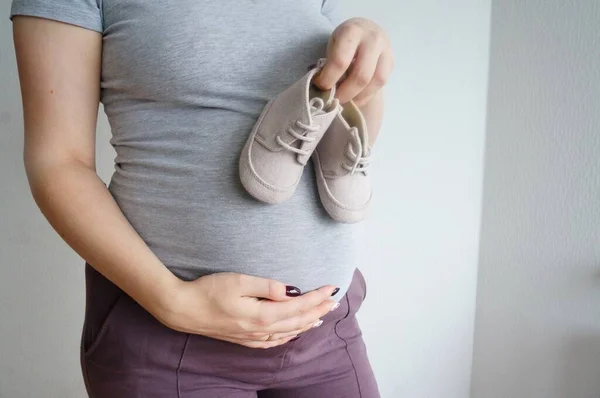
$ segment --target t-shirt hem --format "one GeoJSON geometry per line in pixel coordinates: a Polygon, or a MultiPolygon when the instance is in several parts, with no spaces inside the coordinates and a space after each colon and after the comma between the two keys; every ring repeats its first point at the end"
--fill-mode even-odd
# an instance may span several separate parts
{"type": "Polygon", "coordinates": [[[13,20],[13,17],[19,15],[37,17],[56,21],[73,25],[101,33],[103,33],[103,28],[99,15],[92,15],[74,10],[71,8],[63,7],[56,5],[48,6],[40,4],[31,5],[20,3],[13,3],[10,15],[10,20],[13,20]]]}

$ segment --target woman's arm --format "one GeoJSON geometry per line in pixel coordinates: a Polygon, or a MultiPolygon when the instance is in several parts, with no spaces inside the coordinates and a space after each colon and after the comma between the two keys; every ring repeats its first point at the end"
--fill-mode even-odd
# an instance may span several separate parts
{"type": "Polygon", "coordinates": [[[32,193],[43,214],[66,242],[101,273],[127,293],[164,324],[177,330],[213,337],[251,347],[266,348],[283,344],[314,325],[336,303],[330,299],[335,287],[325,286],[296,298],[288,297],[294,290],[279,282],[240,274],[220,273],[206,276],[190,282],[181,281],[164,266],[127,221],[104,184],[95,173],[95,130],[99,100],[102,38],[100,34],[70,25],[32,17],[14,17],[14,37],[22,91],[25,126],[25,141],[24,160],[32,193]]]}
{"type": "Polygon", "coordinates": [[[62,23],[30,17],[14,17],[14,39],[20,77],[23,103],[25,130],[24,162],[33,197],[44,215],[64,240],[82,257],[152,313],[160,312],[165,305],[165,295],[177,284],[177,278],[165,268],[130,225],[95,171],[95,132],[99,102],[102,36],[98,33],[62,23]]]}

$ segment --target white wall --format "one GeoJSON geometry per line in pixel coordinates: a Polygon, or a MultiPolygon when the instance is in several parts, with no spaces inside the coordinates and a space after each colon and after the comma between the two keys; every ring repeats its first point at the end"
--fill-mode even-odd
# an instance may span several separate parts
{"type": "MultiPolygon", "coordinates": [[[[391,35],[397,57],[397,69],[387,91],[387,114],[382,134],[377,144],[378,160],[373,176],[377,194],[368,243],[374,252],[370,262],[363,267],[369,283],[368,300],[359,314],[383,398],[466,398],[469,391],[482,172],[490,0],[473,0],[401,2],[381,0],[348,1],[348,14],[372,17],[386,27],[391,35]]],[[[83,310],[83,262],[60,240],[43,219],[30,197],[22,165],[22,127],[20,98],[8,16],[9,0],[0,5],[0,94],[0,398],[80,398],[84,395],[78,363],[78,346],[83,310]]],[[[106,179],[111,175],[113,151],[108,144],[109,130],[103,116],[99,122],[98,149],[100,174],[106,179]]]]}
{"type": "Polygon", "coordinates": [[[387,92],[387,110],[384,128],[376,146],[378,160],[372,176],[375,182],[374,213],[369,225],[371,231],[369,244],[373,251],[371,262],[363,267],[369,285],[368,298],[359,316],[384,398],[465,398],[469,396],[480,209],[488,61],[490,1],[472,0],[368,1],[348,0],[352,15],[365,15],[381,23],[391,34],[397,61],[396,70],[387,92]]]}
{"type": "Polygon", "coordinates": [[[488,125],[481,246],[473,372],[472,398],[600,398],[600,3],[594,0],[569,1],[561,0],[499,0],[493,2],[488,125]]]}

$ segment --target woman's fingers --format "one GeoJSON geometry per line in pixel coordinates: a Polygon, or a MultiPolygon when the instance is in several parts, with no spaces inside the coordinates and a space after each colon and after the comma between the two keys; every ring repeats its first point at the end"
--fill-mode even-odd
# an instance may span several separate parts
{"type": "Polygon", "coordinates": [[[247,297],[263,298],[273,301],[287,301],[294,297],[300,296],[301,292],[299,288],[293,286],[289,286],[277,281],[243,274],[237,275],[240,290],[243,295],[247,297]]]}
{"type": "Polygon", "coordinates": [[[285,302],[263,301],[258,302],[259,307],[257,316],[255,318],[255,322],[257,327],[255,331],[260,332],[274,332],[289,331],[298,329],[309,323],[311,319],[308,319],[304,322],[293,324],[296,326],[283,330],[279,330],[275,328],[278,323],[292,319],[296,319],[300,316],[310,313],[314,314],[314,311],[319,308],[318,314],[322,313],[321,307],[326,302],[325,307],[329,306],[329,309],[334,303],[330,299],[336,288],[332,286],[328,286],[312,291],[301,296],[285,302]]]}
{"type": "Polygon", "coordinates": [[[354,58],[357,49],[361,41],[361,30],[355,25],[340,25],[330,36],[327,52],[327,62],[319,74],[314,80],[315,84],[323,89],[331,89],[339,81],[350,66],[354,58]]]}
{"type": "MultiPolygon", "coordinates": [[[[253,348],[258,348],[265,349],[275,347],[279,345],[284,344],[294,339],[301,334],[314,328],[321,326],[323,322],[321,318],[330,312],[338,308],[340,304],[327,299],[315,307],[290,318],[279,321],[264,327],[260,331],[246,332],[238,334],[214,334],[208,337],[210,337],[253,348]]],[[[288,303],[275,303],[281,305],[290,304],[288,303]]],[[[320,297],[318,293],[314,297],[320,297]]]]}
{"type": "Polygon", "coordinates": [[[347,102],[354,98],[364,90],[369,85],[373,78],[378,64],[378,60],[381,54],[382,49],[367,42],[363,42],[358,48],[356,53],[356,57],[349,69],[347,76],[340,85],[336,91],[336,96],[342,104],[347,102]]]}
{"type": "Polygon", "coordinates": [[[330,312],[338,308],[340,304],[330,300],[327,300],[315,308],[310,310],[295,317],[280,321],[266,327],[259,331],[228,334],[228,337],[234,338],[240,340],[250,340],[257,341],[269,339],[271,340],[277,340],[289,337],[294,337],[302,333],[315,327],[319,327],[323,323],[322,318],[330,312]]]}
{"type": "Polygon", "coordinates": [[[293,317],[274,323],[265,329],[267,333],[282,333],[291,332],[299,329],[303,329],[306,325],[319,323],[320,319],[331,311],[336,309],[340,304],[330,300],[327,300],[316,307],[293,317]]]}
{"type": "Polygon", "coordinates": [[[270,340],[275,340],[284,339],[289,337],[294,338],[314,328],[321,326],[322,321],[318,320],[317,322],[312,322],[304,327],[304,328],[285,333],[278,333],[272,334],[270,340]]]}
{"type": "Polygon", "coordinates": [[[312,321],[308,324],[301,328],[296,329],[289,331],[282,331],[271,333],[262,332],[258,332],[234,334],[228,336],[234,338],[241,340],[253,340],[260,341],[269,339],[272,340],[276,340],[291,336],[292,337],[296,336],[299,334],[321,325],[322,321],[321,319],[317,319],[316,321],[312,321]]]}
{"type": "Polygon", "coordinates": [[[388,51],[383,53],[378,59],[376,68],[369,84],[357,95],[353,99],[356,105],[360,107],[368,103],[373,96],[387,83],[387,80],[393,69],[394,62],[392,53],[388,51]]]}
{"type": "Polygon", "coordinates": [[[361,18],[352,18],[337,27],[330,37],[327,50],[327,61],[320,73],[314,80],[315,84],[322,89],[329,89],[337,85],[336,96],[342,104],[352,100],[363,106],[384,85],[393,67],[392,51],[388,37],[384,30],[372,21],[361,18]]]}
{"type": "Polygon", "coordinates": [[[319,320],[316,322],[312,322],[300,329],[294,330],[290,332],[266,334],[262,333],[254,333],[243,336],[211,336],[214,338],[252,348],[262,348],[264,349],[273,347],[284,344],[294,339],[303,333],[313,329],[313,328],[321,326],[322,322],[323,321],[319,320]]]}

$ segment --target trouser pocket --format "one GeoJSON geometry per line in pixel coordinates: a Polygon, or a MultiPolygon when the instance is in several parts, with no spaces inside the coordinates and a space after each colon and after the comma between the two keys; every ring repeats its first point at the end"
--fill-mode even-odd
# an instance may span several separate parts
{"type": "Polygon", "coordinates": [[[178,367],[181,360],[188,335],[171,329],[163,325],[129,296],[89,266],[86,266],[86,289],[87,293],[86,316],[82,338],[82,368],[89,395],[94,398],[133,398],[176,397],[178,385],[178,367]]]}
{"type": "Polygon", "coordinates": [[[114,318],[114,313],[118,308],[119,304],[123,299],[123,292],[88,264],[86,264],[85,274],[86,276],[86,306],[81,346],[82,352],[86,358],[96,351],[114,318]]]}

